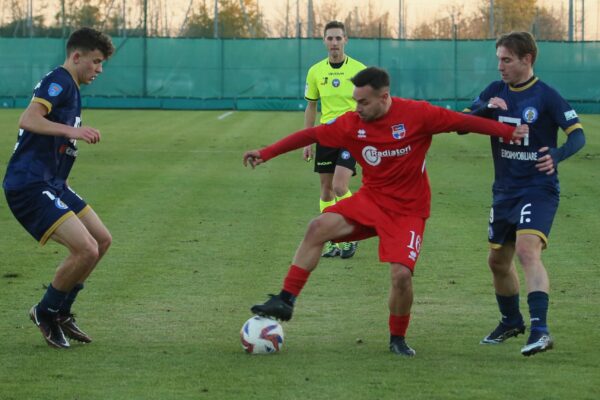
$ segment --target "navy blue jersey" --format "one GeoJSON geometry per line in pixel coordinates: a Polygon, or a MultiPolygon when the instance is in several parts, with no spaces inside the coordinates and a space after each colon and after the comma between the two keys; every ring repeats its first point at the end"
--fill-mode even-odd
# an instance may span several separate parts
{"type": "MultiPolygon", "coordinates": [[[[77,155],[76,140],[57,136],[38,134],[21,129],[18,135],[18,140],[11,158],[9,162],[3,184],[4,190],[16,190],[42,183],[47,184],[58,189],[64,188],[66,181],[77,155]]],[[[46,117],[49,121],[76,127],[81,126],[81,102],[79,88],[70,73],[62,67],[58,67],[46,75],[36,86],[34,90],[32,101],[43,104],[48,110],[46,117]]]]}
{"type": "Polygon", "coordinates": [[[558,127],[562,128],[567,135],[576,129],[582,128],[576,113],[557,91],[535,77],[523,85],[515,88],[501,81],[493,82],[475,99],[470,109],[471,113],[500,121],[507,124],[518,125],[525,123],[529,125],[529,132],[520,145],[509,142],[503,142],[501,138],[491,137],[491,142],[495,171],[495,179],[493,188],[495,195],[518,195],[522,189],[533,187],[549,187],[559,191],[557,172],[549,176],[535,168],[536,159],[544,155],[538,152],[541,147],[557,148],[558,127]],[[487,108],[488,101],[494,97],[503,98],[507,105],[507,110],[487,108]]]}

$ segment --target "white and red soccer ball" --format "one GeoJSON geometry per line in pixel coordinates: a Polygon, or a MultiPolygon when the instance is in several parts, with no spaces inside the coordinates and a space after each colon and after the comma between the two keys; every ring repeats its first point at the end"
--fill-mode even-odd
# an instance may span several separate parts
{"type": "Polygon", "coordinates": [[[284,340],[284,333],[281,325],[275,320],[268,318],[258,316],[254,316],[246,321],[243,326],[240,333],[242,346],[245,351],[250,354],[269,354],[279,352],[282,348],[284,340]]]}

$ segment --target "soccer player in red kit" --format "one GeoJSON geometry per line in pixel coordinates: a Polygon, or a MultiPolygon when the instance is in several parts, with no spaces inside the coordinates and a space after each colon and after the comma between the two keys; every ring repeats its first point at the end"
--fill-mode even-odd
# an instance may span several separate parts
{"type": "Polygon", "coordinates": [[[291,319],[295,301],[312,272],[317,266],[324,243],[330,240],[336,242],[361,240],[375,236],[379,237],[379,261],[390,263],[391,283],[389,306],[390,350],[397,355],[412,356],[416,353],[405,341],[413,299],[412,275],[420,250],[426,221],[430,211],[430,189],[425,164],[425,155],[431,143],[433,133],[464,131],[483,133],[518,142],[529,131],[526,124],[516,128],[493,121],[454,112],[422,102],[391,97],[389,76],[385,70],[375,67],[369,67],[351,78],[355,87],[353,96],[357,103],[356,111],[347,113],[323,125],[294,133],[263,149],[247,151],[243,156],[244,165],[255,166],[286,152],[303,147],[315,142],[328,147],[345,147],[363,168],[362,186],[357,193],[325,209],[323,213],[311,221],[285,278],[281,292],[271,296],[267,302],[251,307],[253,313],[286,321],[291,319]]]}

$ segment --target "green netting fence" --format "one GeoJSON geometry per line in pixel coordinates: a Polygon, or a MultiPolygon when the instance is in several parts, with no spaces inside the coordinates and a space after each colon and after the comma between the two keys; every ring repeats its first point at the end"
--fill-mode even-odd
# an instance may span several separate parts
{"type": "MultiPolygon", "coordinates": [[[[237,39],[129,38],[115,38],[117,52],[104,66],[104,72],[93,84],[81,88],[85,107],[128,108],[226,109],[291,110],[303,109],[305,103],[303,99],[306,72],[311,65],[327,55],[320,39],[237,39]]],[[[464,108],[490,81],[498,79],[494,41],[441,41],[378,39],[351,39],[346,48],[346,53],[368,65],[378,65],[389,70],[392,81],[392,93],[397,96],[427,100],[456,109],[464,108]]],[[[559,91],[580,112],[600,113],[600,42],[539,42],[540,53],[535,66],[536,74],[559,91]]],[[[29,101],[32,89],[43,75],[64,60],[64,40],[47,38],[0,38],[0,107],[24,107],[29,101]]]]}

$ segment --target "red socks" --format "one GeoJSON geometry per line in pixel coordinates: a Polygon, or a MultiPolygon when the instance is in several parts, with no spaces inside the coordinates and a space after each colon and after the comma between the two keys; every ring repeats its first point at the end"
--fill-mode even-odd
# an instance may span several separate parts
{"type": "Polygon", "coordinates": [[[289,292],[294,296],[298,296],[303,288],[308,279],[310,275],[310,272],[295,265],[291,265],[288,271],[287,275],[284,280],[283,286],[283,290],[289,292]]]}
{"type": "Polygon", "coordinates": [[[407,329],[409,324],[410,318],[410,314],[405,315],[401,316],[395,315],[390,314],[389,319],[389,324],[390,334],[393,336],[400,336],[405,337],[407,329]]]}

